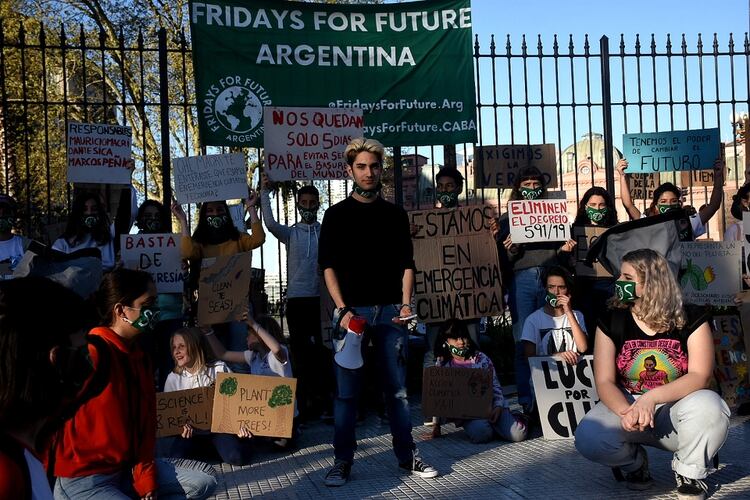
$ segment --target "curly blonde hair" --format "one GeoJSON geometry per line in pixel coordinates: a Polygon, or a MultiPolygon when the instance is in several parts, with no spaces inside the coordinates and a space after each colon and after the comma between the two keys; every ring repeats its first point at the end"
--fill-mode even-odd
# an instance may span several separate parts
{"type": "MultiPolygon", "coordinates": [[[[642,286],[643,291],[638,304],[632,307],[632,312],[647,325],[657,331],[669,331],[675,328],[682,328],[686,323],[686,316],[683,306],[682,292],[665,258],[658,253],[650,249],[642,249],[629,252],[623,258],[622,262],[630,264],[635,269],[638,281],[642,286]]],[[[627,308],[632,305],[621,301],[616,296],[609,300],[609,306],[613,308],[627,308]]]]}
{"type": "Polygon", "coordinates": [[[352,139],[346,148],[344,155],[347,163],[351,168],[357,155],[362,152],[368,152],[374,154],[382,165],[384,157],[384,146],[378,141],[374,139],[367,139],[363,137],[352,139]]]}

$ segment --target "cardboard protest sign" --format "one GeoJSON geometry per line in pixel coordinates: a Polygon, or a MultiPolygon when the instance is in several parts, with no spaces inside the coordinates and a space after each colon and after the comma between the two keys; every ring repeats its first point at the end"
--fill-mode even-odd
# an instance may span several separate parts
{"type": "Polygon", "coordinates": [[[214,392],[214,386],[193,389],[156,393],[157,424],[157,437],[180,435],[185,424],[190,424],[193,428],[203,430],[210,430],[214,392]]]}
{"type": "Polygon", "coordinates": [[[550,241],[566,241],[571,239],[570,222],[567,212],[567,200],[552,200],[544,199],[542,200],[514,200],[508,202],[508,210],[511,238],[514,244],[550,241]]]}
{"type": "Polygon", "coordinates": [[[632,174],[630,177],[630,191],[632,199],[645,200],[652,200],[655,189],[660,185],[660,177],[658,173],[652,174],[632,174]]]}
{"type": "Polygon", "coordinates": [[[742,249],[742,259],[741,274],[750,274],[750,212],[743,212],[742,226],[743,230],[742,249]]]}
{"type": "Polygon", "coordinates": [[[211,427],[212,432],[237,434],[243,424],[253,435],[286,438],[290,438],[292,434],[292,423],[294,415],[297,379],[293,378],[225,373],[218,373],[217,376],[211,427]]]}
{"type": "Polygon", "coordinates": [[[748,360],[744,335],[740,315],[714,315],[714,327],[713,331],[716,359],[714,370],[715,378],[719,385],[722,397],[730,408],[735,409],[742,404],[750,401],[750,381],[748,377],[748,360]]]}
{"type": "Polygon", "coordinates": [[[127,268],[148,271],[153,277],[158,293],[182,293],[184,286],[184,277],[180,247],[181,235],[177,234],[164,233],[160,234],[133,234],[121,235],[121,257],[127,268]]]}
{"type": "Polygon", "coordinates": [[[347,179],[346,162],[343,153],[348,143],[354,138],[363,136],[363,113],[361,108],[332,108],[268,107],[264,108],[264,131],[265,171],[271,180],[278,181],[306,179],[347,179]]]}
{"type": "Polygon", "coordinates": [[[241,203],[228,205],[229,210],[233,223],[238,230],[242,233],[247,232],[247,229],[245,219],[246,212],[244,202],[239,202],[241,203]]]}
{"type": "Polygon", "coordinates": [[[132,131],[131,127],[118,125],[69,122],[67,128],[67,178],[68,182],[106,184],[130,184],[134,163],[131,156],[131,145],[132,131]]]}
{"type": "Polygon", "coordinates": [[[645,173],[692,170],[703,170],[712,169],[714,162],[720,155],[719,128],[694,130],[632,134],[623,134],[623,144],[624,156],[628,163],[627,173],[645,173]]]}
{"type": "Polygon", "coordinates": [[[556,439],[573,438],[577,425],[599,400],[595,384],[593,370],[593,355],[582,356],[577,365],[570,365],[553,357],[530,357],[529,361],[532,373],[532,379],[544,437],[546,439],[556,439]]]}
{"type": "Polygon", "coordinates": [[[747,357],[747,369],[750,374],[750,356],[747,355],[750,348],[750,291],[746,290],[740,293],[740,296],[743,304],[738,307],[743,333],[746,357],[747,357]]]}
{"type": "Polygon", "coordinates": [[[491,371],[479,368],[439,367],[434,366],[424,368],[423,377],[422,410],[424,416],[428,417],[433,416],[451,418],[476,418],[487,419],[492,409],[493,399],[493,375],[491,371]]]}
{"type": "Polygon", "coordinates": [[[590,246],[609,228],[596,226],[573,226],[573,238],[577,243],[575,249],[576,261],[575,268],[577,276],[594,277],[611,277],[611,274],[598,262],[594,262],[592,268],[584,264],[590,246]]]}
{"type": "Polygon", "coordinates": [[[502,314],[501,273],[496,245],[489,230],[489,225],[493,212],[491,207],[475,205],[453,209],[437,209],[409,212],[410,223],[417,227],[417,232],[412,235],[416,268],[414,290],[416,303],[415,312],[421,321],[442,321],[450,318],[469,319],[502,314]]]}
{"type": "Polygon", "coordinates": [[[734,306],[733,297],[742,288],[741,277],[739,271],[741,264],[741,242],[735,241],[719,242],[699,241],[697,242],[682,242],[681,246],[682,254],[682,264],[680,274],[680,282],[686,301],[700,305],[707,304],[714,306],[734,306]]]}
{"type": "Polygon", "coordinates": [[[474,154],[474,188],[512,188],[515,180],[519,172],[528,167],[535,167],[543,174],[545,185],[549,188],[558,186],[556,169],[557,161],[555,144],[542,144],[540,145],[510,145],[476,146],[474,154]]]}
{"type": "Polygon", "coordinates": [[[714,180],[714,174],[713,170],[694,170],[687,172],[681,172],[681,186],[688,187],[690,186],[695,187],[709,187],[713,186],[714,180]]]}
{"type": "Polygon", "coordinates": [[[248,194],[244,153],[233,153],[231,154],[209,155],[178,158],[172,159],[175,188],[175,195],[178,203],[183,204],[246,198],[248,194]]]}
{"type": "Polygon", "coordinates": [[[227,256],[203,259],[199,283],[198,300],[198,318],[199,324],[206,325],[228,322],[239,318],[247,310],[249,302],[249,292],[251,273],[251,252],[246,252],[227,256]]]}

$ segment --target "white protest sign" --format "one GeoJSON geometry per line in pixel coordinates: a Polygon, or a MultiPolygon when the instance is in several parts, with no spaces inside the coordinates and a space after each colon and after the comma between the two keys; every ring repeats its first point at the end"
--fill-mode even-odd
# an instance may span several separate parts
{"type": "Polygon", "coordinates": [[[67,128],[67,178],[68,182],[107,184],[130,184],[134,163],[131,156],[131,142],[132,132],[131,127],[107,124],[96,124],[69,122],[67,128]]]}
{"type": "Polygon", "coordinates": [[[236,204],[228,205],[230,215],[236,228],[242,233],[247,232],[247,229],[245,219],[246,212],[244,203],[242,202],[236,204]]]}
{"type": "Polygon", "coordinates": [[[184,279],[180,247],[181,235],[177,234],[163,233],[161,234],[133,234],[121,235],[121,255],[126,268],[141,270],[151,273],[159,293],[183,293],[184,279]]]}
{"type": "Polygon", "coordinates": [[[511,238],[514,244],[551,241],[566,241],[571,239],[570,223],[567,211],[567,200],[514,200],[508,202],[508,212],[511,238]]]}
{"type": "Polygon", "coordinates": [[[248,194],[244,153],[233,153],[232,154],[210,155],[179,158],[172,159],[175,187],[175,193],[178,203],[183,204],[246,198],[248,194]]]}
{"type": "Polygon", "coordinates": [[[347,177],[344,153],[347,144],[354,138],[363,137],[363,111],[359,108],[270,107],[264,108],[264,131],[265,171],[271,180],[276,181],[299,179],[343,179],[347,177]]]}
{"type": "Polygon", "coordinates": [[[593,355],[582,356],[577,365],[570,365],[553,357],[530,357],[529,362],[532,373],[532,379],[544,437],[546,439],[557,439],[572,438],[578,425],[586,413],[590,411],[599,400],[595,384],[593,370],[593,355]]]}
{"type": "Polygon", "coordinates": [[[717,242],[703,241],[681,243],[682,261],[680,276],[680,283],[684,297],[687,302],[703,305],[708,303],[712,306],[734,306],[733,296],[743,289],[740,270],[742,262],[742,242],[736,241],[717,242]]]}
{"type": "Polygon", "coordinates": [[[748,262],[750,259],[750,212],[743,212],[742,226],[743,230],[742,243],[743,247],[741,274],[750,274],[750,263],[748,262]]]}

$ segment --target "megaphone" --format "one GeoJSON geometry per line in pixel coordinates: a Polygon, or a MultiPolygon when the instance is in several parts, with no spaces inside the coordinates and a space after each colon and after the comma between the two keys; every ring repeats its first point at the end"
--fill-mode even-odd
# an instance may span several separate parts
{"type": "Polygon", "coordinates": [[[366,320],[359,316],[354,316],[350,319],[347,331],[343,338],[338,340],[334,340],[336,351],[334,358],[336,363],[343,368],[350,369],[357,369],[362,367],[364,363],[361,351],[361,347],[363,335],[366,325],[366,320]]]}

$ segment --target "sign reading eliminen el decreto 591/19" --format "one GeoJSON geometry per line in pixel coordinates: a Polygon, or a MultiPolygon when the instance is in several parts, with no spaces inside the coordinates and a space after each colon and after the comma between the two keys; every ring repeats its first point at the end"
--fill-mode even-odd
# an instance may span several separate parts
{"type": "Polygon", "coordinates": [[[634,134],[623,134],[623,146],[624,156],[628,163],[627,173],[652,173],[672,171],[706,170],[713,168],[713,164],[720,154],[720,147],[719,128],[710,129],[634,134]]]}
{"type": "Polygon", "coordinates": [[[514,244],[535,242],[554,241],[566,241],[571,239],[570,223],[567,211],[567,200],[547,200],[517,200],[508,202],[508,213],[511,238],[514,244]]]}

